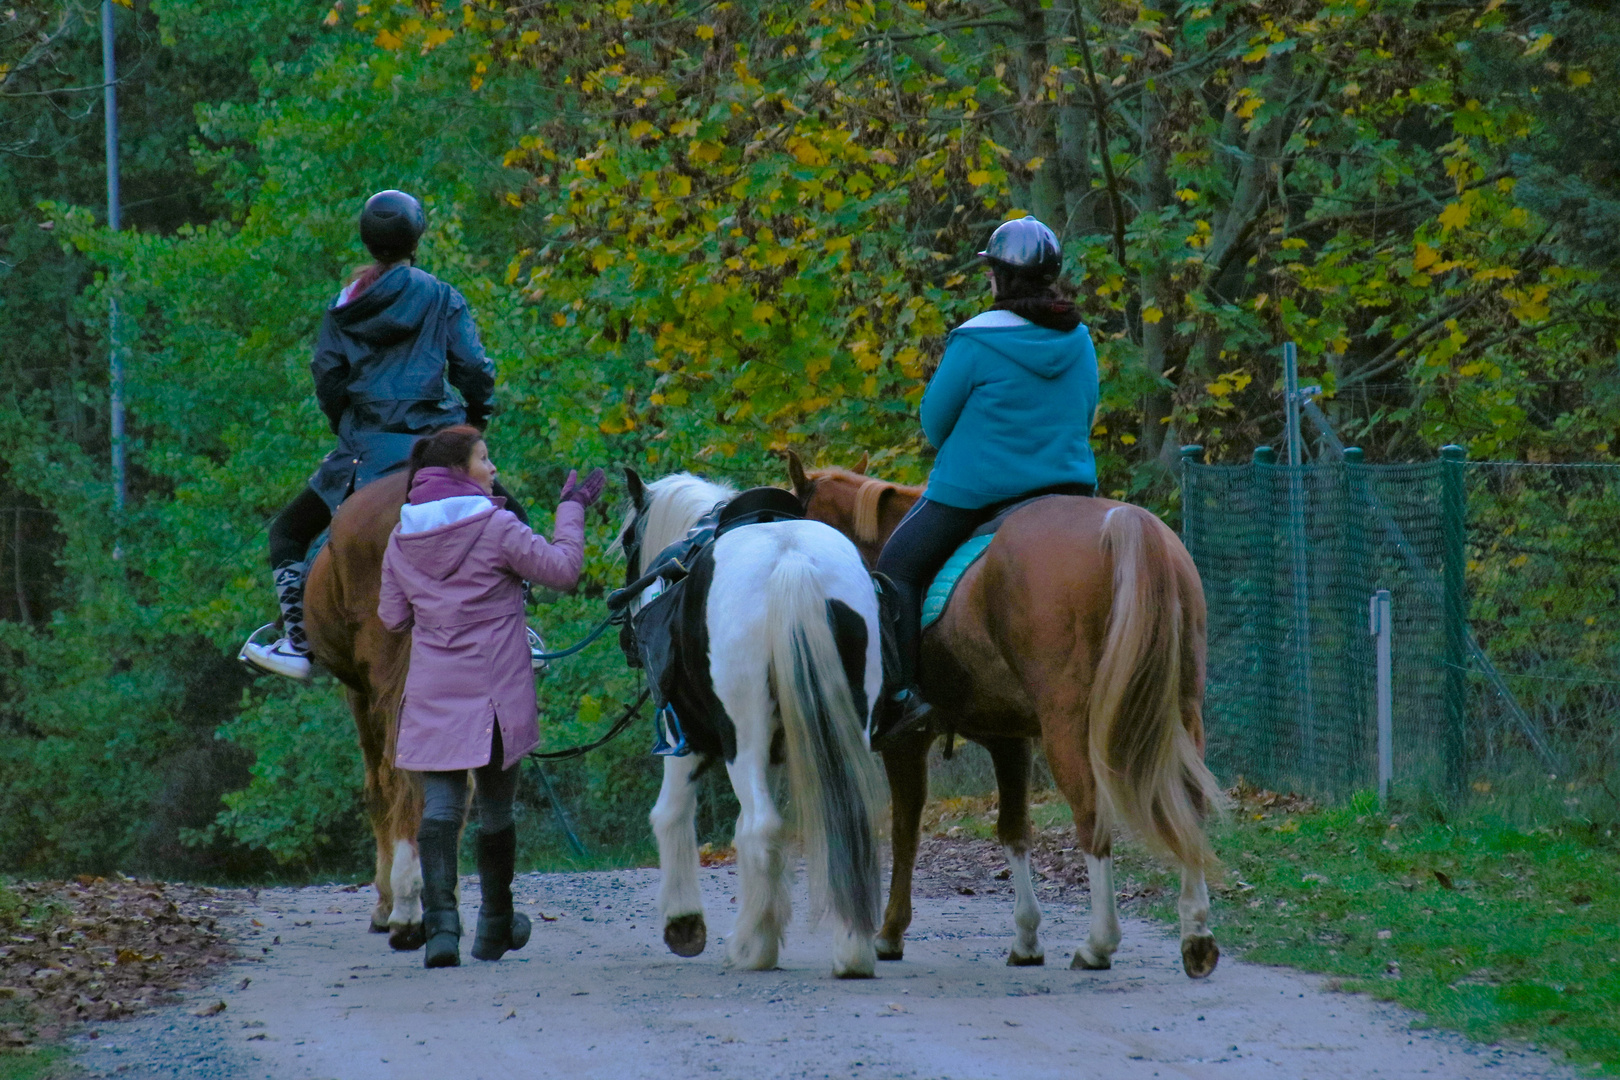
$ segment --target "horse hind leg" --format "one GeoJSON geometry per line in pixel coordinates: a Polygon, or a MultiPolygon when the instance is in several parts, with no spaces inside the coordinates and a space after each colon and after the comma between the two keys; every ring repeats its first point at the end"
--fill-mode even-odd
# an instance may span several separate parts
{"type": "Polygon", "coordinates": [[[997,831],[1006,855],[1015,891],[1014,919],[1016,936],[1007,960],[1008,966],[1042,966],[1045,962],[1044,951],[1039,941],[1038,930],[1042,917],[1034,889],[1029,855],[1030,827],[1028,812],[1028,795],[1032,748],[1030,740],[1013,738],[980,740],[991,755],[998,782],[999,803],[997,831]]]}
{"type": "Polygon", "coordinates": [[[728,946],[726,966],[748,970],[769,970],[777,966],[780,947],[792,912],[784,844],[784,826],[768,788],[768,736],[746,740],[753,744],[744,749],[740,736],[737,758],[727,767],[741,810],[735,832],[738,875],[738,918],[728,946]]]}
{"type": "Polygon", "coordinates": [[[1178,903],[1181,937],[1181,951],[1185,973],[1192,978],[1203,978],[1212,973],[1218,963],[1219,951],[1208,925],[1210,906],[1206,878],[1202,869],[1183,867],[1181,874],[1181,888],[1178,903]]]}
{"type": "Polygon", "coordinates": [[[664,773],[659,797],[649,816],[659,851],[660,871],[659,908],[665,944],[678,956],[691,957],[701,954],[706,946],[706,928],[697,876],[699,862],[695,830],[696,790],[692,777],[701,759],[692,756],[664,758],[664,773]]]}
{"type": "MultiPolygon", "coordinates": [[[[1089,761],[1078,728],[1067,724],[1043,723],[1045,751],[1056,783],[1070,804],[1074,816],[1077,844],[1084,853],[1087,867],[1091,915],[1087,939],[1076,950],[1071,965],[1075,969],[1105,970],[1111,967],[1111,957],[1117,951],[1121,938],[1111,852],[1111,832],[1099,827],[1097,816],[1097,794],[1089,761]]],[[[1066,710],[1060,715],[1073,716],[1079,710],[1066,710]]]]}
{"type": "Polygon", "coordinates": [[[913,877],[918,850],[921,818],[928,792],[928,753],[934,738],[933,732],[922,732],[898,741],[883,751],[882,756],[890,787],[892,815],[892,863],[890,893],[882,924],[875,943],[878,960],[897,961],[903,958],[905,933],[913,917],[912,902],[913,877]]]}

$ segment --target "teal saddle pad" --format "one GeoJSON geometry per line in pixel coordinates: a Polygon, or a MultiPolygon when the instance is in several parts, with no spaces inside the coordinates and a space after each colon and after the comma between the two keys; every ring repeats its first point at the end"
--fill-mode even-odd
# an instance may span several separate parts
{"type": "Polygon", "coordinates": [[[930,584],[923,601],[921,622],[924,630],[943,615],[958,583],[969,567],[981,557],[994,538],[993,532],[972,537],[956,549],[930,584]]]}

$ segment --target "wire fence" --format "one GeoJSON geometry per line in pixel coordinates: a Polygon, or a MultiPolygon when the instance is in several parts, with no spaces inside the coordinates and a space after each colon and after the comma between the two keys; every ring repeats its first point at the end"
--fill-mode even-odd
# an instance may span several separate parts
{"type": "Polygon", "coordinates": [[[1429,463],[1368,466],[1354,448],[1309,465],[1283,467],[1265,446],[1244,466],[1204,466],[1191,447],[1182,464],[1184,537],[1202,575],[1210,612],[1207,720],[1210,762],[1219,775],[1336,799],[1377,784],[1374,639],[1369,634],[1369,600],[1381,588],[1392,596],[1394,780],[1398,786],[1456,794],[1507,789],[1514,778],[1533,778],[1542,789],[1555,782],[1571,803],[1612,795],[1605,786],[1620,752],[1620,467],[1466,463],[1458,450],[1429,463]]]}

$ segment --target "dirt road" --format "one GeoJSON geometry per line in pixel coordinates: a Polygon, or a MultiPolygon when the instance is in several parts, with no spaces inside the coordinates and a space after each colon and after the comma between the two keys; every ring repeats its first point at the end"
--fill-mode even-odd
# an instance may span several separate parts
{"type": "MultiPolygon", "coordinates": [[[[663,948],[654,917],[655,871],[523,876],[517,890],[524,908],[556,919],[536,922],[530,947],[497,963],[428,972],[419,953],[391,953],[384,938],[364,932],[371,895],[320,887],[262,890],[236,921],[244,958],[185,1004],[81,1038],[81,1064],[92,1074],[129,1078],[411,1080],[775,1078],[921,1078],[925,1080],[1207,1078],[1566,1078],[1575,1075],[1532,1050],[1479,1047],[1449,1035],[1409,1030],[1412,1014],[1324,989],[1320,979],[1224,960],[1212,979],[1194,983],[1182,975],[1176,944],[1158,925],[1127,920],[1124,944],[1111,972],[1072,971],[1066,963],[1084,928],[1084,910],[1048,904],[1042,935],[1051,967],[1006,968],[1011,897],[982,895],[920,900],[905,961],[882,964],[876,981],[830,980],[825,936],[794,924],[778,971],[726,972],[715,938],[730,929],[734,878],[726,868],[704,871],[711,949],[696,960],[678,960],[663,948]]],[[[476,884],[467,880],[463,919],[475,917],[476,884]]]]}

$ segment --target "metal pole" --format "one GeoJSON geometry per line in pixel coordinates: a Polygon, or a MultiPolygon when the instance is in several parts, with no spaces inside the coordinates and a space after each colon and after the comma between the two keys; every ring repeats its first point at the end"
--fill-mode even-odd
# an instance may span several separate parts
{"type": "Polygon", "coordinates": [[[1443,577],[1445,653],[1444,696],[1446,713],[1445,760],[1448,787],[1452,797],[1460,797],[1463,791],[1466,771],[1468,624],[1466,593],[1466,495],[1464,472],[1467,452],[1461,445],[1450,444],[1441,448],[1442,523],[1444,540],[1443,577]]]}
{"type": "Polygon", "coordinates": [[[1376,702],[1377,724],[1378,792],[1380,807],[1386,807],[1393,773],[1393,736],[1392,661],[1391,638],[1392,633],[1391,592],[1380,588],[1370,599],[1370,632],[1376,639],[1376,702]]]}
{"type": "Polygon", "coordinates": [[[1293,653],[1299,712],[1298,722],[1302,771],[1306,781],[1319,781],[1313,681],[1313,638],[1310,609],[1305,496],[1303,488],[1301,436],[1296,344],[1291,341],[1284,344],[1284,372],[1286,408],[1289,517],[1289,532],[1294,610],[1293,627],[1293,653]]]}
{"type": "MultiPolygon", "coordinates": [[[[116,98],[116,72],[112,0],[103,0],[101,12],[102,49],[104,73],[104,94],[107,204],[107,225],[110,230],[117,231],[121,228],[120,207],[117,103],[116,98]]],[[[109,379],[111,458],[115,511],[121,516],[126,502],[125,414],[123,392],[124,373],[119,347],[119,316],[117,302],[109,280],[109,379]]]]}

